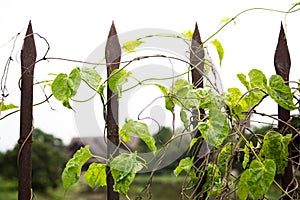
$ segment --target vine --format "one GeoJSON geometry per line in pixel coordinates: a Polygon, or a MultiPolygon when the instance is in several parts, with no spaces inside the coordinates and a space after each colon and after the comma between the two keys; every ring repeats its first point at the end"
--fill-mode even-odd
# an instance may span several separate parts
{"type": "MultiPolygon", "coordinates": [[[[227,199],[238,196],[240,200],[245,200],[249,197],[256,199],[266,197],[272,184],[276,185],[282,194],[293,199],[297,198],[297,194],[285,191],[275,179],[276,175],[283,174],[288,162],[288,145],[294,143],[295,138],[300,136],[299,128],[295,128],[289,122],[285,122],[290,129],[290,133],[282,135],[275,127],[262,135],[257,134],[250,128],[245,126],[252,114],[263,115],[278,121],[277,117],[257,112],[256,108],[268,97],[285,109],[291,111],[299,109],[299,82],[292,81],[298,85],[294,87],[287,86],[280,75],[273,75],[267,79],[264,73],[258,69],[251,70],[247,75],[238,73],[237,77],[246,90],[244,93],[237,87],[230,88],[221,94],[209,78],[208,74],[215,69],[207,54],[205,61],[205,70],[202,75],[206,81],[204,88],[196,88],[189,80],[189,75],[196,65],[179,75],[165,78],[172,80],[172,85],[168,88],[161,84],[148,82],[158,80],[157,78],[141,80],[137,79],[132,72],[125,69],[133,62],[158,57],[173,60],[177,60],[189,66],[190,62],[180,58],[163,55],[153,55],[137,57],[131,60],[119,62],[125,65],[120,69],[113,71],[110,77],[103,78],[96,68],[104,63],[92,63],[62,58],[47,57],[50,46],[45,37],[39,36],[47,42],[48,48],[43,58],[36,62],[54,59],[81,63],[94,64],[95,68],[82,68],[76,67],[68,74],[62,73],[56,74],[54,80],[38,82],[38,84],[51,87],[52,94],[47,96],[45,100],[37,105],[48,101],[52,96],[67,108],[72,109],[71,101],[81,101],[75,99],[77,91],[83,81],[96,93],[82,101],[88,101],[99,94],[104,108],[109,100],[104,96],[104,89],[107,87],[121,99],[123,92],[129,91],[139,86],[151,85],[157,87],[163,95],[155,98],[164,98],[166,111],[171,112],[173,119],[173,136],[158,150],[155,141],[146,124],[141,120],[127,119],[119,131],[121,142],[118,147],[124,146],[128,152],[106,158],[100,157],[92,154],[88,145],[78,150],[68,162],[62,174],[63,188],[67,190],[80,179],[82,166],[91,158],[95,158],[102,162],[91,164],[84,175],[84,179],[91,188],[102,187],[106,185],[106,169],[109,165],[115,182],[114,190],[130,199],[128,193],[130,186],[138,172],[152,164],[156,167],[165,155],[169,144],[177,139],[188,135],[192,137],[185,156],[174,170],[174,176],[180,176],[185,173],[186,177],[182,193],[182,199],[197,198],[203,194],[195,194],[195,187],[199,186],[200,182],[205,181],[200,193],[207,193],[207,199],[212,198],[227,199]],[[146,159],[139,155],[139,152],[130,150],[126,145],[132,135],[138,136],[146,145],[152,153],[151,159],[146,159]],[[174,120],[176,116],[175,107],[180,109],[179,117],[185,129],[179,133],[175,134],[174,120]],[[200,152],[203,145],[207,147],[206,156],[201,166],[195,166],[196,152],[200,152]],[[130,78],[136,80],[137,84],[129,88],[124,87],[130,78]],[[194,139],[195,131],[201,131],[201,136],[194,139]],[[206,117],[200,117],[200,110],[204,110],[206,117]],[[198,115],[194,116],[196,109],[198,115]]],[[[296,3],[287,11],[283,11],[261,8],[253,8],[242,11],[232,18],[224,19],[223,26],[204,41],[203,45],[206,45],[208,41],[216,47],[218,53],[220,66],[224,55],[224,50],[220,41],[216,39],[212,40],[224,27],[235,20],[244,13],[254,10],[263,10],[279,12],[287,14],[298,11],[300,3],[296,3]]],[[[184,41],[188,46],[191,42],[193,32],[187,31],[180,36],[158,34],[145,36],[134,40],[123,43],[122,48],[126,53],[133,53],[151,37],[173,37],[184,41]]],[[[1,79],[1,102],[0,111],[19,108],[12,104],[4,104],[4,99],[8,94],[6,87],[6,82],[11,56],[10,56],[1,79]]],[[[146,190],[151,186],[151,180],[154,173],[153,169],[146,190]]],[[[19,110],[16,110],[0,118],[1,120],[19,110]]],[[[299,163],[294,165],[299,169],[299,163]]]]}

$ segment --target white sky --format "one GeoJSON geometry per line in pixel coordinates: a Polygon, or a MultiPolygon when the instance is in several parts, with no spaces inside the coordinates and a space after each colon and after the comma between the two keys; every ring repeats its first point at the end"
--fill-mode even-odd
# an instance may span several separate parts
{"type": "MultiPolygon", "coordinates": [[[[19,56],[22,42],[29,20],[32,20],[33,30],[47,39],[50,44],[51,49],[48,56],[85,60],[94,49],[106,39],[112,20],[114,20],[118,33],[129,31],[141,28],[159,28],[168,29],[179,33],[185,30],[194,29],[194,25],[197,21],[203,41],[221,26],[221,19],[225,17],[232,17],[239,12],[245,9],[255,7],[262,7],[283,10],[287,10],[296,1],[286,0],[209,0],[164,1],[160,0],[144,1],[137,0],[119,1],[112,0],[108,1],[64,1],[58,0],[44,1],[0,0],[0,74],[2,74],[5,64],[11,50],[12,42],[6,43],[21,30],[21,35],[18,40],[16,48],[13,54],[14,61],[10,67],[8,81],[9,97],[5,99],[5,103],[13,103],[19,105],[20,92],[17,85],[20,74],[19,56]]],[[[221,69],[219,69],[225,88],[237,86],[242,87],[237,81],[236,74],[241,72],[246,73],[253,68],[258,68],[265,72],[268,77],[275,72],[273,65],[273,58],[279,32],[280,24],[285,14],[265,11],[251,11],[236,19],[236,25],[231,24],[215,37],[223,44],[225,55],[221,69]]],[[[52,111],[48,104],[34,108],[34,125],[48,133],[51,133],[68,143],[70,138],[77,135],[72,112],[53,102],[51,104],[57,111],[52,111]]],[[[292,61],[291,80],[298,80],[299,76],[300,56],[299,57],[300,31],[299,26],[300,12],[288,15],[286,23],[287,27],[287,37],[292,61]]],[[[19,138],[19,113],[5,119],[0,121],[0,151],[12,148],[19,138]]],[[[76,66],[76,63],[53,61],[42,62],[35,66],[35,80],[42,80],[46,78],[48,73],[52,72],[56,73],[65,72],[69,73],[70,69],[76,66]]],[[[36,38],[39,57],[46,50],[46,46],[41,39],[36,38]]],[[[36,95],[35,102],[41,101],[42,95],[40,89],[36,89],[36,95]]],[[[211,53],[214,63],[218,63],[215,50],[211,48],[211,53]]],[[[270,110],[274,113],[275,104],[270,110]]],[[[2,115],[7,114],[2,111],[2,115]]]]}

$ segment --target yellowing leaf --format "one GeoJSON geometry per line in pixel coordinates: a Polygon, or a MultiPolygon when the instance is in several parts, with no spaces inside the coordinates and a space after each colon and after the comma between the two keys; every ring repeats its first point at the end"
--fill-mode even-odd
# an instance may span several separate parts
{"type": "Polygon", "coordinates": [[[91,188],[96,188],[99,186],[106,186],[106,166],[105,164],[97,163],[92,163],[89,167],[87,171],[84,175],[84,179],[88,184],[91,188]]]}
{"type": "Polygon", "coordinates": [[[247,199],[249,192],[250,194],[249,188],[247,182],[247,181],[249,178],[249,171],[247,170],[245,171],[244,171],[240,177],[240,180],[238,184],[238,189],[237,193],[240,200],[245,200],[247,199]]]}
{"type": "Polygon", "coordinates": [[[0,112],[3,111],[5,111],[11,109],[17,108],[19,107],[11,103],[9,104],[4,104],[4,102],[0,102],[0,112]]]}
{"type": "Polygon", "coordinates": [[[122,137],[122,138],[125,142],[129,142],[130,141],[130,137],[133,133],[134,134],[140,137],[145,143],[152,152],[155,152],[156,150],[155,141],[153,137],[150,133],[148,127],[145,123],[140,122],[130,119],[124,124],[119,132],[119,133],[122,137]]]}
{"type": "Polygon", "coordinates": [[[84,165],[86,161],[92,157],[92,153],[91,155],[89,148],[89,145],[83,147],[76,152],[71,159],[67,162],[66,166],[63,171],[62,176],[62,180],[64,189],[67,190],[75,183],[79,180],[80,175],[82,166],[84,165]]]}
{"type": "Polygon", "coordinates": [[[276,166],[274,161],[270,159],[266,159],[266,160],[262,162],[255,160],[252,161],[249,168],[242,173],[240,180],[238,184],[238,195],[241,200],[246,200],[249,193],[253,195],[254,199],[256,200],[260,198],[267,193],[271,185],[274,180],[276,172],[276,166]]]}
{"type": "Polygon", "coordinates": [[[143,42],[144,41],[138,40],[130,40],[132,41],[128,41],[124,43],[123,44],[122,48],[127,52],[130,53],[135,52],[135,49],[140,46],[143,42]]]}
{"type": "Polygon", "coordinates": [[[275,131],[269,131],[264,137],[262,150],[260,152],[260,156],[262,156],[263,155],[265,159],[271,159],[275,162],[278,174],[279,173],[284,174],[284,170],[288,164],[288,145],[290,142],[292,135],[293,134],[288,134],[284,136],[279,133],[275,131]]]}
{"type": "Polygon", "coordinates": [[[185,30],[187,31],[183,31],[181,34],[191,40],[192,40],[193,35],[193,31],[191,30],[185,30]]]}
{"type": "Polygon", "coordinates": [[[252,161],[250,165],[249,172],[249,178],[247,181],[247,185],[248,183],[249,190],[256,200],[257,199],[261,197],[265,194],[266,194],[275,178],[276,170],[276,166],[273,160],[267,159],[262,163],[256,160],[252,161]]]}
{"type": "Polygon", "coordinates": [[[219,40],[215,39],[216,40],[211,41],[211,44],[213,44],[217,50],[219,58],[220,63],[220,67],[222,65],[222,61],[224,56],[224,50],[222,45],[219,40]]]}
{"type": "Polygon", "coordinates": [[[244,112],[247,112],[249,108],[247,103],[245,100],[245,98],[242,98],[243,96],[242,92],[237,88],[228,88],[228,92],[226,95],[225,102],[229,109],[230,109],[231,113],[235,118],[240,119],[244,119],[245,117],[246,116],[242,113],[244,112]]]}
{"type": "Polygon", "coordinates": [[[297,107],[293,102],[293,95],[289,86],[285,85],[284,81],[282,77],[278,75],[272,75],[269,80],[269,85],[267,88],[266,86],[267,92],[274,101],[287,110],[292,110],[297,109],[297,107]]]}
{"type": "Polygon", "coordinates": [[[230,19],[227,15],[225,18],[224,16],[221,20],[221,23],[225,23],[229,21],[230,19]]]}

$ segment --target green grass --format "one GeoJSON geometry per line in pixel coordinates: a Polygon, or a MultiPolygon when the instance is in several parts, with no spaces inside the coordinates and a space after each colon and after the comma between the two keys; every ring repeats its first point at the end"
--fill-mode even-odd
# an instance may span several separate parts
{"type": "MultiPolygon", "coordinates": [[[[35,199],[40,200],[102,200],[106,200],[106,187],[100,188],[94,191],[87,186],[82,179],[78,183],[74,184],[66,193],[62,187],[54,189],[49,189],[45,194],[38,193],[34,193],[35,199]]],[[[181,177],[176,177],[173,175],[156,175],[153,179],[151,190],[152,199],[159,200],[174,199],[178,199],[181,189],[183,178],[181,177]]],[[[5,180],[0,177],[0,200],[17,200],[17,180],[5,180]]],[[[149,179],[149,175],[142,174],[138,174],[135,179],[130,188],[129,195],[132,198],[138,195],[147,196],[147,193],[141,193],[145,187],[149,179]]],[[[121,197],[120,200],[125,200],[125,197],[121,197]]]]}
{"type": "Polygon", "coordinates": [[[17,200],[18,196],[18,181],[12,179],[8,180],[1,177],[0,178],[0,200],[17,200]]]}
{"type": "MultiPolygon", "coordinates": [[[[70,190],[65,193],[61,187],[54,190],[50,190],[45,194],[36,194],[37,200],[99,200],[106,200],[106,187],[99,188],[94,191],[87,186],[81,179],[77,184],[71,186],[70,190]]],[[[180,192],[183,179],[182,177],[176,177],[173,175],[158,175],[154,176],[152,185],[151,190],[152,199],[157,200],[175,199],[179,199],[180,192]]],[[[145,193],[141,193],[145,187],[148,181],[149,177],[148,175],[138,174],[135,179],[130,188],[129,193],[129,197],[133,199],[135,196],[140,195],[145,197],[148,195],[145,193]]],[[[120,200],[126,200],[126,197],[121,196],[120,200]]]]}
{"type": "Polygon", "coordinates": [[[151,188],[151,193],[148,193],[144,190],[147,183],[149,179],[149,175],[138,174],[135,179],[130,188],[129,192],[129,196],[132,197],[139,195],[143,197],[146,197],[151,194],[152,198],[153,199],[158,200],[175,199],[179,199],[182,184],[183,180],[184,177],[176,177],[173,175],[157,175],[153,177],[151,188]]]}
{"type": "MultiPolygon", "coordinates": [[[[35,193],[35,199],[40,200],[106,200],[106,187],[99,188],[94,191],[87,186],[82,179],[78,183],[74,184],[66,193],[62,187],[55,189],[49,189],[46,194],[35,193]]],[[[183,176],[176,177],[173,175],[157,175],[154,176],[151,188],[151,195],[153,200],[160,200],[179,199],[182,185],[184,178],[183,176]]],[[[0,200],[17,200],[17,180],[5,180],[0,177],[0,200]]],[[[145,174],[138,174],[135,179],[130,188],[129,192],[129,196],[132,200],[133,198],[139,195],[143,197],[146,197],[150,194],[143,191],[149,179],[149,175],[145,174]]],[[[277,199],[281,194],[277,187],[273,185],[270,189],[267,195],[268,199],[273,200],[277,199]]],[[[122,196],[120,199],[122,200],[126,200],[126,198],[122,196]]]]}

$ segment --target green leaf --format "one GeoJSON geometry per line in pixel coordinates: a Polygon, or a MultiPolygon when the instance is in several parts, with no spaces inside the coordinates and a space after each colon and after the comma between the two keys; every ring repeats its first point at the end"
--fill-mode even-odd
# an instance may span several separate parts
{"type": "Polygon", "coordinates": [[[245,118],[245,114],[242,112],[247,112],[249,108],[249,107],[241,91],[237,88],[228,88],[228,93],[226,94],[225,101],[226,104],[230,110],[232,115],[236,118],[239,119],[243,119],[245,118]]]}
{"type": "Polygon", "coordinates": [[[69,76],[67,74],[61,73],[57,75],[51,86],[52,91],[53,95],[57,100],[62,101],[63,105],[69,108],[71,108],[70,104],[69,103],[69,99],[74,96],[75,96],[80,84],[81,80],[80,69],[77,67],[71,71],[71,72],[69,76]]]}
{"type": "Polygon", "coordinates": [[[217,50],[220,62],[220,66],[222,65],[222,61],[224,56],[224,50],[222,46],[222,45],[219,40],[215,39],[216,40],[211,41],[211,44],[213,44],[217,50]]]}
{"type": "MultiPolygon", "coordinates": [[[[241,93],[240,89],[236,88],[228,88],[227,93],[228,91],[228,93],[226,97],[228,98],[225,98],[226,105],[230,107],[232,109],[233,109],[244,99],[241,99],[242,95],[242,91],[241,93]]],[[[244,107],[246,107],[246,102],[243,102],[244,107]]]]}
{"type": "Polygon", "coordinates": [[[161,91],[164,95],[165,101],[165,105],[166,109],[172,112],[173,114],[173,103],[170,98],[170,95],[167,88],[162,85],[158,84],[155,84],[155,86],[157,86],[161,91]]]}
{"type": "Polygon", "coordinates": [[[135,173],[131,172],[132,173],[128,173],[128,175],[122,179],[116,182],[115,183],[113,187],[114,191],[118,192],[123,195],[127,195],[129,190],[129,188],[135,177],[135,173]]]}
{"type": "Polygon", "coordinates": [[[130,77],[132,73],[127,71],[123,69],[115,69],[111,74],[108,80],[108,84],[110,89],[113,93],[117,94],[121,97],[122,87],[126,82],[128,82],[128,78],[130,77]]]}
{"type": "Polygon", "coordinates": [[[293,102],[293,95],[289,86],[285,84],[283,79],[281,76],[277,75],[272,75],[269,80],[269,85],[270,86],[266,87],[268,93],[272,99],[282,107],[287,110],[292,110],[297,109],[297,107],[293,102]]]}
{"type": "Polygon", "coordinates": [[[276,172],[276,166],[273,160],[269,159],[267,159],[262,163],[256,160],[253,160],[250,165],[249,169],[244,171],[241,176],[238,185],[238,195],[241,200],[246,200],[249,193],[253,195],[254,199],[256,200],[260,198],[267,193],[271,185],[274,180],[276,172]]]}
{"type": "Polygon", "coordinates": [[[133,172],[135,173],[142,169],[142,164],[136,159],[137,155],[136,153],[132,153],[130,154],[126,153],[122,153],[113,159],[110,164],[110,169],[115,172],[113,176],[115,181],[118,181],[126,177],[129,173],[133,172]]]}
{"type": "Polygon", "coordinates": [[[185,128],[188,129],[189,127],[189,125],[190,123],[186,113],[185,110],[181,109],[180,114],[180,118],[183,123],[185,128]]]}
{"type": "Polygon", "coordinates": [[[193,168],[194,159],[189,157],[187,157],[185,158],[180,160],[179,165],[175,168],[174,172],[175,176],[178,176],[183,170],[189,174],[191,169],[192,166],[193,168]]]}
{"type": "Polygon", "coordinates": [[[267,84],[267,80],[264,74],[261,70],[256,69],[252,69],[248,74],[248,75],[250,79],[248,83],[248,80],[247,82],[246,75],[242,74],[238,74],[237,76],[242,84],[249,90],[253,88],[265,89],[265,85],[267,84]]]}
{"type": "Polygon", "coordinates": [[[144,41],[139,40],[138,38],[137,40],[133,40],[125,42],[124,42],[122,47],[125,52],[130,53],[135,52],[135,49],[140,46],[143,42],[144,41]]]}
{"type": "Polygon", "coordinates": [[[66,108],[72,109],[71,105],[70,104],[69,99],[66,99],[62,101],[63,106],[68,107],[66,108]]]}
{"type": "Polygon", "coordinates": [[[137,157],[136,153],[132,154],[127,154],[123,153],[113,159],[110,164],[110,169],[115,182],[113,188],[114,186],[114,191],[118,192],[123,195],[127,195],[129,188],[135,177],[135,174],[143,168],[142,163],[135,158],[137,157]]]}
{"type": "Polygon", "coordinates": [[[249,83],[246,79],[246,76],[243,74],[238,74],[238,77],[243,84],[248,90],[256,88],[261,90],[252,90],[245,98],[245,99],[247,103],[250,108],[259,102],[264,95],[264,91],[265,92],[282,107],[288,110],[292,110],[297,109],[297,107],[293,102],[293,95],[291,91],[291,88],[287,85],[285,85],[284,81],[281,76],[277,75],[272,75],[269,80],[269,87],[267,84],[267,80],[265,76],[262,71],[255,69],[254,69],[249,72],[249,76],[250,80],[249,83]]]}
{"type": "Polygon", "coordinates": [[[249,154],[249,150],[247,146],[245,145],[243,150],[244,152],[244,158],[242,164],[242,166],[245,170],[246,168],[246,167],[249,161],[250,155],[249,154]]]}
{"type": "Polygon", "coordinates": [[[200,138],[193,138],[190,143],[189,148],[190,151],[191,149],[196,143],[199,139],[200,138]]]}
{"type": "Polygon", "coordinates": [[[250,84],[247,80],[247,78],[245,74],[240,73],[238,74],[237,75],[237,76],[240,81],[247,89],[248,90],[250,90],[250,84]]]}
{"type": "Polygon", "coordinates": [[[238,198],[239,196],[240,200],[247,200],[248,194],[250,193],[249,188],[247,182],[247,181],[249,178],[249,171],[247,170],[245,170],[240,177],[240,179],[238,185],[238,189],[237,194],[238,192],[238,198]]]}
{"type": "Polygon", "coordinates": [[[279,133],[275,131],[270,131],[264,136],[263,145],[259,155],[260,155],[261,158],[262,156],[266,159],[272,159],[275,163],[277,168],[277,172],[283,174],[288,164],[288,154],[289,156],[288,149],[288,144],[290,143],[292,136],[292,134],[288,134],[284,136],[279,133]]]}
{"type": "Polygon", "coordinates": [[[266,159],[263,163],[259,162],[260,161],[254,160],[252,161],[248,170],[249,170],[249,175],[247,181],[248,186],[249,190],[255,199],[258,199],[268,192],[269,189],[271,185],[274,180],[276,172],[276,165],[274,161],[270,159],[266,159]]]}
{"type": "Polygon", "coordinates": [[[207,191],[208,195],[208,197],[213,194],[220,194],[222,190],[223,186],[222,179],[220,175],[219,169],[218,169],[217,165],[213,164],[208,164],[208,167],[207,165],[206,170],[207,174],[205,183],[203,186],[202,191],[207,191]]]}
{"type": "Polygon", "coordinates": [[[69,189],[71,185],[72,185],[78,181],[80,176],[82,166],[86,163],[86,161],[92,157],[92,153],[91,155],[89,148],[89,145],[88,144],[87,146],[80,148],[67,163],[66,166],[63,171],[62,176],[62,180],[64,189],[67,190],[69,189]]]}
{"type": "Polygon", "coordinates": [[[67,74],[63,74],[61,73],[60,75],[59,73],[53,82],[52,85],[52,92],[55,98],[58,100],[62,101],[71,97],[72,96],[72,92],[73,88],[70,88],[68,82],[69,78],[67,74]]]}
{"type": "Polygon", "coordinates": [[[264,97],[265,93],[259,90],[254,90],[250,92],[249,91],[248,95],[245,96],[245,100],[247,103],[247,105],[249,109],[251,108],[260,102],[263,97],[264,97]]]}
{"type": "Polygon", "coordinates": [[[76,67],[77,68],[74,68],[71,72],[69,76],[69,78],[68,82],[71,83],[72,87],[72,97],[75,96],[80,85],[82,79],[81,76],[80,72],[80,68],[76,67]]]}
{"type": "Polygon", "coordinates": [[[106,186],[106,166],[105,164],[97,163],[92,163],[89,167],[87,171],[84,175],[84,179],[88,185],[92,188],[96,188],[100,186],[106,186]]]}
{"type": "Polygon", "coordinates": [[[252,69],[248,74],[250,80],[248,81],[247,82],[246,75],[242,74],[237,75],[242,84],[246,87],[248,91],[249,91],[247,95],[244,96],[245,101],[247,106],[245,106],[244,102],[235,109],[238,109],[233,111],[240,117],[241,117],[240,113],[237,111],[246,111],[254,106],[261,101],[262,98],[264,97],[265,93],[264,93],[267,82],[267,80],[263,72],[257,69],[252,69]]]}
{"type": "Polygon", "coordinates": [[[99,73],[95,69],[91,68],[83,67],[85,68],[82,68],[80,73],[83,80],[92,88],[99,93],[101,93],[100,86],[101,88],[101,82],[102,78],[99,73]]]}
{"type": "MultiPolygon", "coordinates": [[[[187,80],[182,79],[178,79],[174,82],[173,91],[175,93],[177,93],[182,90],[186,88],[191,89],[189,88],[193,88],[192,87],[187,80]]],[[[186,91],[182,91],[185,92],[182,94],[186,93],[186,91]]]]}
{"type": "Polygon", "coordinates": [[[265,76],[262,71],[261,71],[257,69],[252,69],[248,74],[248,75],[250,79],[250,84],[251,88],[256,88],[265,89],[265,85],[267,84],[267,80],[265,76]]]}
{"type": "Polygon", "coordinates": [[[4,104],[4,102],[0,102],[0,113],[2,111],[6,111],[6,110],[18,108],[19,107],[11,103],[9,104],[4,104]]]}
{"type": "Polygon", "coordinates": [[[204,88],[200,88],[195,91],[196,96],[199,104],[198,105],[199,108],[201,108],[205,109],[211,107],[212,102],[215,100],[214,97],[215,96],[211,90],[211,88],[206,87],[204,88]]]}
{"type": "Polygon", "coordinates": [[[181,34],[191,40],[192,40],[193,35],[193,31],[191,30],[185,30],[187,31],[183,31],[181,34]]]}
{"type": "Polygon", "coordinates": [[[219,169],[220,173],[222,177],[225,177],[227,170],[228,163],[232,153],[232,145],[230,144],[226,144],[221,150],[219,154],[218,153],[217,165],[219,169]]]}
{"type": "Polygon", "coordinates": [[[124,124],[119,132],[119,133],[122,137],[122,138],[125,142],[129,142],[130,140],[130,136],[133,134],[135,134],[141,138],[152,152],[155,152],[156,150],[155,141],[148,129],[148,126],[144,123],[132,120],[133,119],[130,119],[124,124]]]}
{"type": "Polygon", "coordinates": [[[193,85],[189,84],[189,82],[183,79],[179,79],[177,80],[176,80],[173,87],[171,86],[169,90],[170,91],[175,95],[174,102],[175,103],[181,107],[185,109],[196,108],[198,107],[199,101],[196,92],[196,90],[193,90],[193,85]]]}
{"type": "Polygon", "coordinates": [[[198,126],[203,138],[207,141],[207,143],[215,147],[219,148],[220,146],[223,142],[228,136],[230,130],[228,122],[226,117],[225,114],[223,114],[221,110],[215,106],[210,107],[209,116],[209,120],[206,122],[200,122],[198,126]]]}
{"type": "Polygon", "coordinates": [[[267,84],[267,80],[265,76],[262,71],[256,69],[252,69],[248,74],[248,75],[250,79],[249,85],[250,83],[250,88],[252,89],[256,88],[261,90],[252,90],[245,98],[249,108],[251,108],[259,102],[265,94],[264,92],[266,84],[267,84]],[[262,89],[263,91],[261,91],[262,89]]]}

